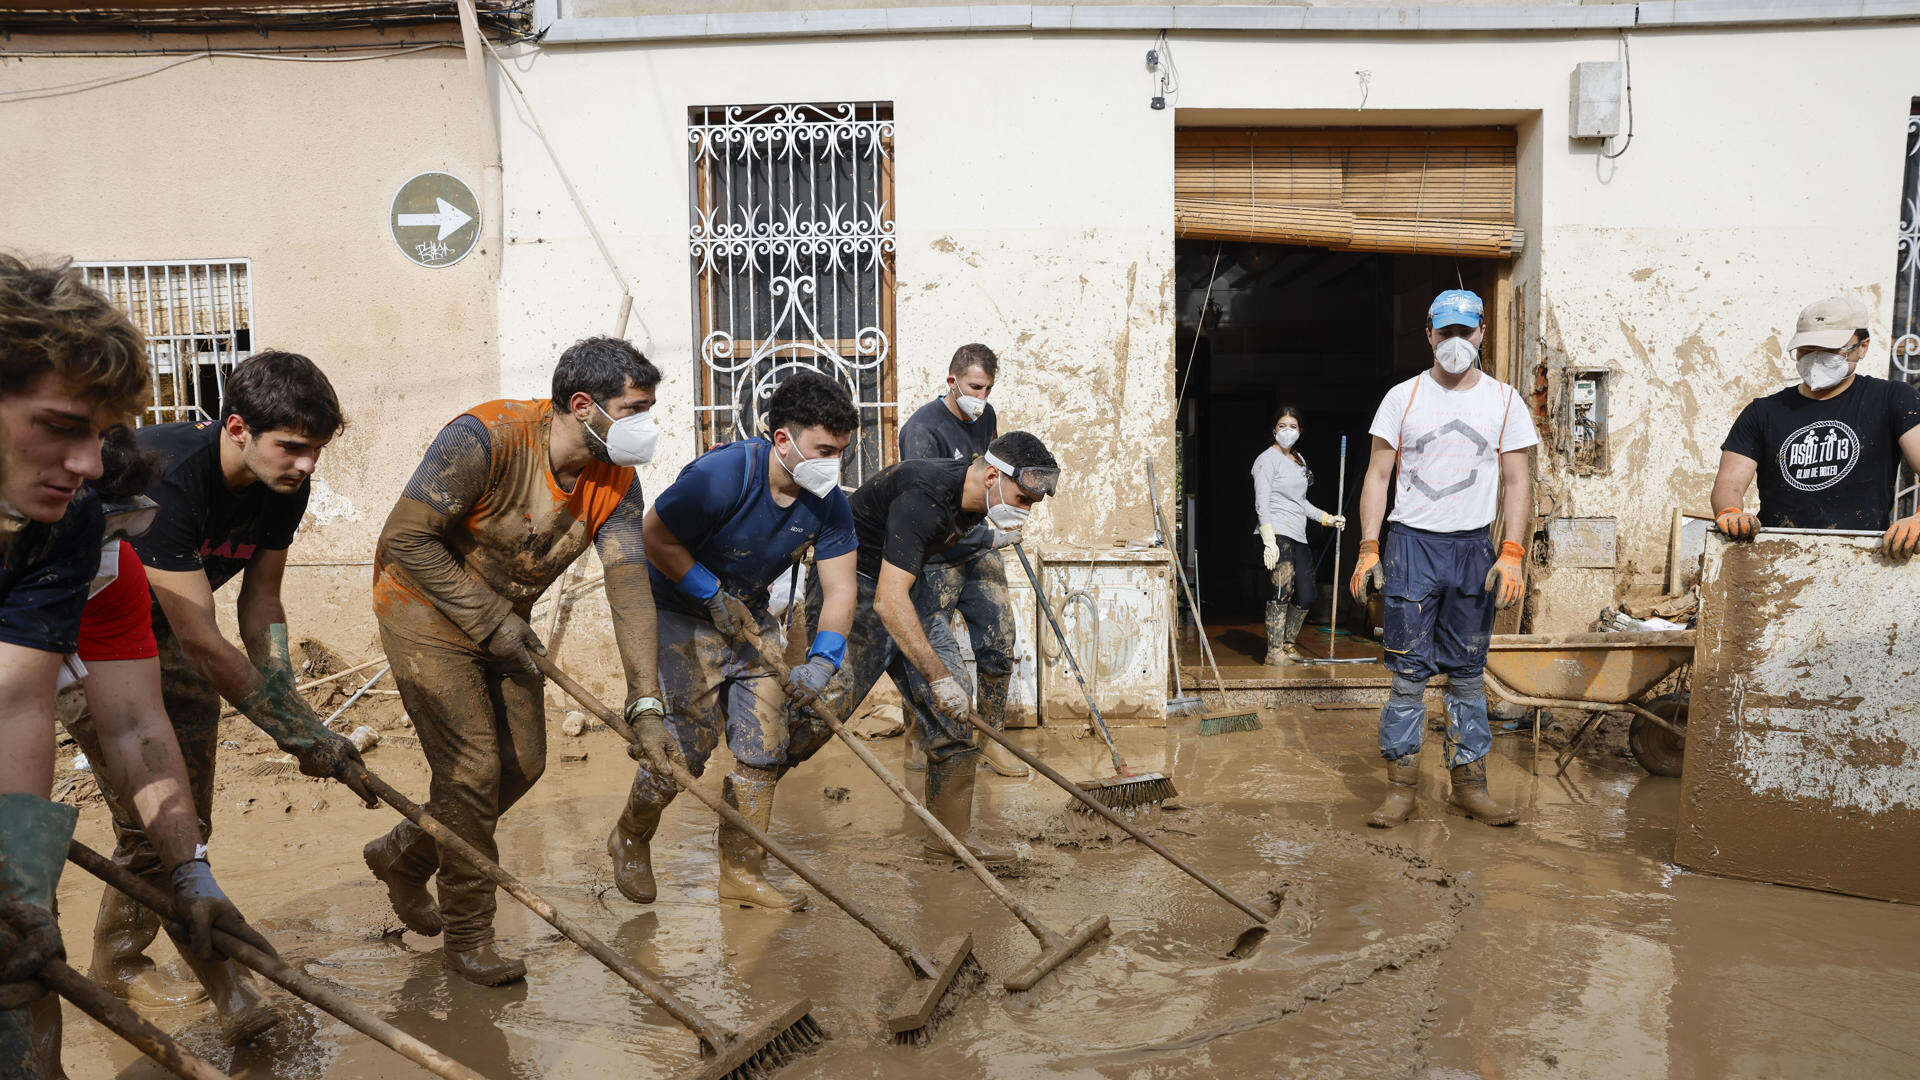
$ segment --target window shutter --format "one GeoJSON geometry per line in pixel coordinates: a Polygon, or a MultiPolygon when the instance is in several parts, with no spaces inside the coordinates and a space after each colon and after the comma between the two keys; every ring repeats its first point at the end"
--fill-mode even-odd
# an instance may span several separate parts
{"type": "Polygon", "coordinates": [[[1258,130],[1184,129],[1176,132],[1176,230],[1184,238],[1274,242],[1352,250],[1506,258],[1520,252],[1523,234],[1514,224],[1515,136],[1510,129],[1438,129],[1258,130]]]}

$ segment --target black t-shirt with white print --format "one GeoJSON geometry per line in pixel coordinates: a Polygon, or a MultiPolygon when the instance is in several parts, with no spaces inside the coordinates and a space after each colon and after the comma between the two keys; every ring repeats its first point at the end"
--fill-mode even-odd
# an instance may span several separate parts
{"type": "Polygon", "coordinates": [[[1762,527],[1875,530],[1888,527],[1896,471],[1901,460],[1898,440],[1920,423],[1920,390],[1909,384],[1858,375],[1843,393],[1823,401],[1809,398],[1795,385],[1749,403],[1736,420],[1721,449],[1755,459],[1758,467],[1759,517],[1762,527]]]}

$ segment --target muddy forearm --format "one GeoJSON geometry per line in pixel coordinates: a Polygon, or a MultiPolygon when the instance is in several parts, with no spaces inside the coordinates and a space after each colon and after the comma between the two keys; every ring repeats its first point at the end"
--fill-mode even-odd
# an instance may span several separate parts
{"type": "Polygon", "coordinates": [[[513,609],[511,605],[465,567],[445,540],[450,519],[426,504],[404,496],[398,500],[383,529],[380,544],[384,552],[426,594],[431,603],[475,642],[484,642],[513,609]]]}
{"type": "Polygon", "coordinates": [[[874,605],[884,627],[906,658],[930,683],[949,677],[950,673],[935,651],[927,637],[911,598],[903,588],[896,593],[887,588],[887,583],[882,583],[875,596],[874,605]]]}
{"type": "Polygon", "coordinates": [[[129,792],[135,814],[166,867],[172,867],[193,859],[203,838],[188,786],[185,766],[175,735],[161,703],[158,661],[148,660],[100,662],[91,666],[86,681],[88,704],[104,759],[96,764],[116,791],[129,792]]]}
{"type": "Polygon", "coordinates": [[[606,593],[611,611],[616,646],[620,654],[627,686],[627,704],[645,697],[660,698],[657,670],[657,622],[647,567],[643,564],[623,564],[607,567],[604,578],[606,593]]]}

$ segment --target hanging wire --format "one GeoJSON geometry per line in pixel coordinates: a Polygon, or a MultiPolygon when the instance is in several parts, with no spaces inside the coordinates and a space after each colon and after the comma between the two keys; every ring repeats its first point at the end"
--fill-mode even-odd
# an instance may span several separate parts
{"type": "MultiPolygon", "coordinates": [[[[457,48],[460,44],[452,42],[435,42],[395,48],[386,48],[364,54],[312,56],[290,54],[208,49],[194,52],[143,69],[64,84],[4,91],[0,91],[0,104],[76,94],[141,79],[194,61],[229,58],[292,62],[340,63],[379,59],[440,48],[457,48]]],[[[51,54],[0,52],[0,58],[51,54]]]]}
{"type": "Polygon", "coordinates": [[[1176,416],[1178,413],[1180,404],[1184,399],[1185,390],[1193,372],[1199,341],[1203,333],[1205,317],[1216,275],[1224,243],[1216,241],[1216,249],[1203,300],[1196,317],[1194,340],[1176,399],[1176,416]]]}
{"type": "Polygon", "coordinates": [[[1627,117],[1627,134],[1619,149],[1610,153],[1602,150],[1602,157],[1609,159],[1616,159],[1625,153],[1632,142],[1634,131],[1634,113],[1632,101],[1631,65],[1630,48],[1626,30],[1621,30],[1619,36],[1624,62],[1624,92],[1627,117]]]}

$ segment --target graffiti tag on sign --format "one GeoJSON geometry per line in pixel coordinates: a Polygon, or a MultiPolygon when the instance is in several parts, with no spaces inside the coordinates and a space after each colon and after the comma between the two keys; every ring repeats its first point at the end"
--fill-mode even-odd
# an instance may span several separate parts
{"type": "Polygon", "coordinates": [[[389,230],[402,254],[419,265],[437,268],[456,264],[474,249],[479,237],[481,215],[476,196],[465,182],[445,172],[426,172],[408,179],[396,193],[389,210],[389,230]]]}

